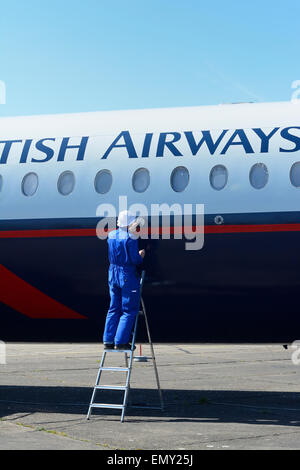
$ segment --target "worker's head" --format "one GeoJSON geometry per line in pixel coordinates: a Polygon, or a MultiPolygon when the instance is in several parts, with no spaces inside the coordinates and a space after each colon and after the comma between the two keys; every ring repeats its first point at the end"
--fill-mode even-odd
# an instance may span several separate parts
{"type": "Polygon", "coordinates": [[[120,213],[118,219],[117,224],[120,229],[124,231],[128,231],[131,237],[135,239],[139,237],[139,233],[140,227],[144,227],[145,221],[142,217],[134,215],[130,212],[126,210],[121,212],[120,213]]]}
{"type": "Polygon", "coordinates": [[[136,220],[136,216],[131,213],[127,210],[123,210],[125,211],[120,212],[117,223],[118,227],[123,228],[121,229],[126,229],[136,220]]]}

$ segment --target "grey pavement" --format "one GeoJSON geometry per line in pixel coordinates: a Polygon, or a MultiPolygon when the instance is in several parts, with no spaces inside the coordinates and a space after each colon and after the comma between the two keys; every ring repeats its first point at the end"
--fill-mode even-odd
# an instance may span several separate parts
{"type": "MultiPolygon", "coordinates": [[[[63,344],[7,343],[6,348],[6,364],[0,364],[0,450],[101,450],[112,451],[117,449],[132,450],[209,450],[300,449],[300,366],[291,361],[292,349],[285,350],[281,345],[240,345],[154,344],[160,381],[166,410],[128,408],[124,423],[120,423],[120,410],[93,410],[89,421],[86,416],[102,352],[102,344],[63,344]]],[[[134,362],[131,384],[131,404],[159,405],[159,399],[152,362],[134,362]]],[[[123,373],[107,372],[103,376],[103,384],[124,384],[123,373]]],[[[98,392],[104,396],[99,401],[121,403],[122,392],[110,391],[98,392]]],[[[109,364],[116,366],[124,366],[124,355],[120,353],[109,354],[109,364]]],[[[142,345],[142,355],[150,355],[149,345],[142,345]]],[[[139,355],[139,344],[135,353],[139,355]]]]}

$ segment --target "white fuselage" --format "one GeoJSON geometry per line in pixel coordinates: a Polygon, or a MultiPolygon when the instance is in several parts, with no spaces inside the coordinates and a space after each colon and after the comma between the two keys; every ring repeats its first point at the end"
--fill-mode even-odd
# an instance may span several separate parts
{"type": "Polygon", "coordinates": [[[292,165],[300,159],[300,143],[299,103],[283,103],[226,105],[183,108],[82,113],[71,115],[58,115],[5,118],[0,118],[0,173],[2,180],[0,199],[0,209],[1,219],[87,218],[96,216],[97,206],[102,203],[118,204],[119,195],[126,195],[130,204],[139,202],[148,206],[153,203],[197,203],[205,205],[205,213],[233,213],[293,211],[298,210],[298,188],[291,184],[289,175],[292,165]],[[249,172],[254,163],[265,163],[269,175],[268,184],[261,190],[254,189],[249,183],[249,172]],[[189,171],[189,183],[184,191],[176,192],[170,186],[170,175],[176,166],[184,166],[189,171]],[[218,164],[224,165],[228,172],[228,180],[224,189],[217,191],[211,187],[209,177],[211,169],[218,164]],[[139,167],[149,169],[150,183],[145,192],[137,193],[132,186],[132,176],[139,167]],[[110,170],[112,177],[112,186],[106,194],[99,194],[95,191],[94,180],[97,173],[102,169],[110,170]],[[66,197],[57,191],[58,177],[65,171],[72,171],[75,177],[74,191],[66,197]],[[22,195],[21,186],[23,177],[32,171],[38,176],[38,189],[32,197],[22,195]]]}

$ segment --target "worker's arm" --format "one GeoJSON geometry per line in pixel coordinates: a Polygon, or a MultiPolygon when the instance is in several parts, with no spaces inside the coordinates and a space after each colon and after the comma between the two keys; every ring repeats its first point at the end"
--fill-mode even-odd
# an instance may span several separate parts
{"type": "Polygon", "coordinates": [[[133,239],[129,237],[128,240],[127,244],[129,257],[134,265],[138,265],[142,263],[145,255],[145,250],[138,250],[138,240],[133,239]]]}

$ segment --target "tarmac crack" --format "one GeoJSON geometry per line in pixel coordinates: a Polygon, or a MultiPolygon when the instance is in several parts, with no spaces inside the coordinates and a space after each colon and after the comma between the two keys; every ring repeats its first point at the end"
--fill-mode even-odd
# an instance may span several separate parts
{"type": "Polygon", "coordinates": [[[26,429],[27,428],[33,432],[40,432],[47,433],[51,435],[56,435],[54,436],[72,440],[74,442],[80,442],[101,447],[102,449],[117,450],[118,448],[105,443],[100,443],[87,439],[81,439],[70,435],[63,431],[59,431],[54,429],[47,429],[46,427],[42,427],[30,424],[26,424],[21,422],[12,422],[8,420],[1,419],[0,422],[6,423],[12,426],[21,427],[26,429]]]}
{"type": "Polygon", "coordinates": [[[287,436],[287,435],[291,434],[300,433],[300,431],[290,431],[286,432],[277,433],[265,434],[260,434],[252,436],[246,435],[248,436],[246,436],[227,438],[223,440],[219,440],[199,441],[193,442],[188,444],[188,445],[203,444],[213,444],[224,445],[227,443],[238,441],[240,442],[244,440],[249,440],[249,439],[253,440],[257,439],[266,438],[279,437],[283,435],[287,436]]]}

